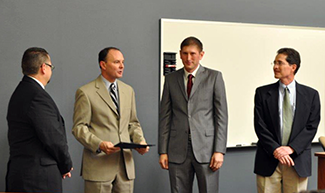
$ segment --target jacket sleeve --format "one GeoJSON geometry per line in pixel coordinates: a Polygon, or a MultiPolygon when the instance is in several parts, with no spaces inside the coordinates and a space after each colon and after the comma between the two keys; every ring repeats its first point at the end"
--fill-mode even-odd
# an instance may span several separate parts
{"type": "Polygon", "coordinates": [[[255,101],[254,112],[254,124],[255,132],[259,140],[258,142],[258,146],[260,146],[266,151],[269,156],[273,157],[273,153],[275,149],[281,146],[276,140],[277,136],[276,136],[271,132],[269,127],[266,122],[266,117],[271,115],[265,113],[265,103],[263,103],[263,99],[262,94],[259,89],[256,89],[254,103],[255,101]]]}
{"type": "Polygon", "coordinates": [[[31,103],[30,109],[28,115],[35,130],[37,136],[43,145],[45,149],[56,161],[59,169],[62,175],[70,171],[72,167],[72,163],[68,149],[67,141],[66,137],[66,133],[63,120],[54,102],[50,96],[45,92],[41,92],[36,95],[31,103]]]}
{"type": "Polygon", "coordinates": [[[75,137],[84,147],[88,149],[94,153],[97,151],[102,140],[95,135],[91,132],[90,132],[89,128],[91,124],[91,112],[92,114],[91,104],[87,94],[80,89],[79,88],[76,92],[75,100],[74,113],[73,120],[74,124],[73,126],[72,133],[75,137]]]}
{"type": "Polygon", "coordinates": [[[168,153],[168,145],[169,137],[172,112],[171,108],[172,108],[171,100],[169,91],[168,80],[167,82],[168,77],[167,76],[165,80],[164,87],[162,97],[160,104],[159,123],[158,142],[158,153],[160,154],[164,154],[168,153]]]}
{"type": "Polygon", "coordinates": [[[135,143],[139,143],[143,141],[145,141],[144,135],[138,119],[137,117],[136,108],[135,95],[133,90],[132,88],[131,101],[132,99],[131,106],[130,119],[129,121],[128,128],[130,135],[131,140],[135,143]]]}
{"type": "Polygon", "coordinates": [[[297,135],[292,136],[290,140],[288,145],[294,149],[297,155],[301,154],[304,150],[308,148],[312,142],[313,139],[316,134],[319,122],[320,122],[320,100],[319,95],[317,91],[315,91],[312,96],[311,96],[309,101],[311,101],[310,105],[305,105],[308,103],[298,104],[304,106],[309,108],[305,110],[299,111],[302,114],[297,114],[294,116],[300,119],[294,122],[298,123],[303,120],[307,121],[303,123],[298,125],[293,126],[299,128],[303,127],[297,135]],[[308,112],[308,114],[304,113],[308,112]]]}
{"type": "Polygon", "coordinates": [[[214,90],[214,100],[213,98],[214,110],[215,114],[214,114],[216,134],[215,138],[214,147],[214,152],[219,152],[224,154],[226,152],[227,138],[228,118],[227,102],[226,97],[226,92],[224,83],[221,72],[220,71],[217,75],[214,90]]]}

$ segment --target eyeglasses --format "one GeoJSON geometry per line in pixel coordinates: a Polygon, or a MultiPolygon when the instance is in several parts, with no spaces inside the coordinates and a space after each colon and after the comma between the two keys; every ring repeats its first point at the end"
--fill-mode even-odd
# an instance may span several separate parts
{"type": "MultiPolygon", "coordinates": [[[[276,65],[282,66],[286,64],[287,63],[285,63],[281,61],[275,61],[270,64],[275,66],[276,65]]],[[[289,65],[290,65],[290,64],[289,63],[289,65]]]]}
{"type": "Polygon", "coordinates": [[[52,71],[55,69],[55,66],[47,63],[44,64],[50,67],[52,71]]]}

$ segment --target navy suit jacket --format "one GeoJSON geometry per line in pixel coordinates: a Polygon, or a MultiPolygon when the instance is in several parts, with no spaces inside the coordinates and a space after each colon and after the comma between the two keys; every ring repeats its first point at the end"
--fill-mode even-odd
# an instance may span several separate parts
{"type": "Polygon", "coordinates": [[[48,93],[34,80],[25,75],[11,97],[8,108],[7,118],[9,130],[8,131],[8,137],[10,149],[10,156],[8,164],[6,182],[6,191],[23,192],[62,192],[62,175],[70,171],[72,164],[68,150],[64,122],[55,103],[48,93]]]}
{"type": "MultiPolygon", "coordinates": [[[[279,96],[279,82],[277,82],[272,84],[260,87],[256,89],[255,97],[254,120],[255,131],[258,137],[257,150],[255,160],[255,164],[254,173],[264,176],[271,176],[275,170],[279,162],[274,158],[273,153],[275,149],[281,146],[281,140],[279,110],[278,104],[279,96]]],[[[292,128],[291,134],[287,145],[294,149],[294,153],[290,155],[295,164],[294,168],[300,177],[306,177],[311,175],[311,143],[317,131],[317,128],[320,121],[320,101],[318,92],[311,88],[300,84],[296,82],[296,106],[292,128]]]]}

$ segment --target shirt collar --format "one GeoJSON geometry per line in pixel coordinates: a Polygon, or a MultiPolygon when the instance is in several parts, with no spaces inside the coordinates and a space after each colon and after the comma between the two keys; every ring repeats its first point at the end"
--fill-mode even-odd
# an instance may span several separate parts
{"type": "Polygon", "coordinates": [[[201,65],[199,64],[197,68],[191,73],[187,72],[184,67],[184,76],[187,78],[189,74],[192,74],[194,77],[195,79],[198,69],[199,69],[201,65]]]}
{"type": "Polygon", "coordinates": [[[293,93],[291,92],[294,91],[296,87],[296,82],[294,79],[290,84],[286,85],[284,85],[280,80],[279,83],[280,87],[279,88],[281,92],[282,93],[283,93],[285,88],[287,87],[289,89],[289,93],[293,93]]]}
{"type": "Polygon", "coordinates": [[[27,76],[29,77],[36,81],[44,90],[45,88],[45,87],[40,81],[35,78],[31,76],[27,76]]]}
{"type": "Polygon", "coordinates": [[[101,77],[108,91],[109,89],[110,91],[110,85],[113,84],[114,84],[117,89],[117,81],[115,81],[112,83],[106,79],[101,75],[101,77]]]}

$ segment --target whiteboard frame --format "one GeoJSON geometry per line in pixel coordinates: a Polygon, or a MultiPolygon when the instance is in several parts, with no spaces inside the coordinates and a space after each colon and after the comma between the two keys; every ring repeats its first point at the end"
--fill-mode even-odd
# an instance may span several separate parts
{"type": "MultiPolygon", "coordinates": [[[[277,50],[283,47],[293,47],[300,53],[302,61],[301,66],[295,78],[300,83],[315,88],[319,92],[321,99],[321,104],[325,103],[325,57],[322,57],[325,46],[325,28],[293,26],[258,24],[226,22],[205,21],[193,20],[169,19],[161,18],[160,23],[160,94],[161,97],[164,82],[163,69],[163,52],[177,52],[177,70],[183,66],[179,56],[179,46],[182,40],[189,36],[194,36],[198,38],[202,41],[205,55],[201,62],[202,65],[222,72],[225,80],[228,104],[229,117],[228,138],[227,147],[250,146],[258,141],[254,131],[253,118],[254,99],[255,89],[260,86],[273,83],[277,81],[273,76],[273,72],[271,63],[275,58],[277,50]],[[250,84],[249,93],[245,93],[245,87],[250,84]],[[249,69],[247,62],[255,68],[249,69]],[[241,128],[242,124],[233,124],[240,121],[244,126],[241,128]],[[237,96],[244,97],[243,99],[236,99],[237,96]],[[224,46],[223,50],[217,46],[224,46]],[[238,86],[242,82],[245,86],[238,86]],[[315,36],[317,36],[317,42],[315,42],[315,36]],[[229,55],[229,51],[235,52],[229,55]],[[235,72],[241,69],[241,73],[235,72]]],[[[313,142],[317,142],[319,136],[325,135],[324,116],[324,110],[322,107],[321,112],[321,120],[318,130],[313,142]]]]}

